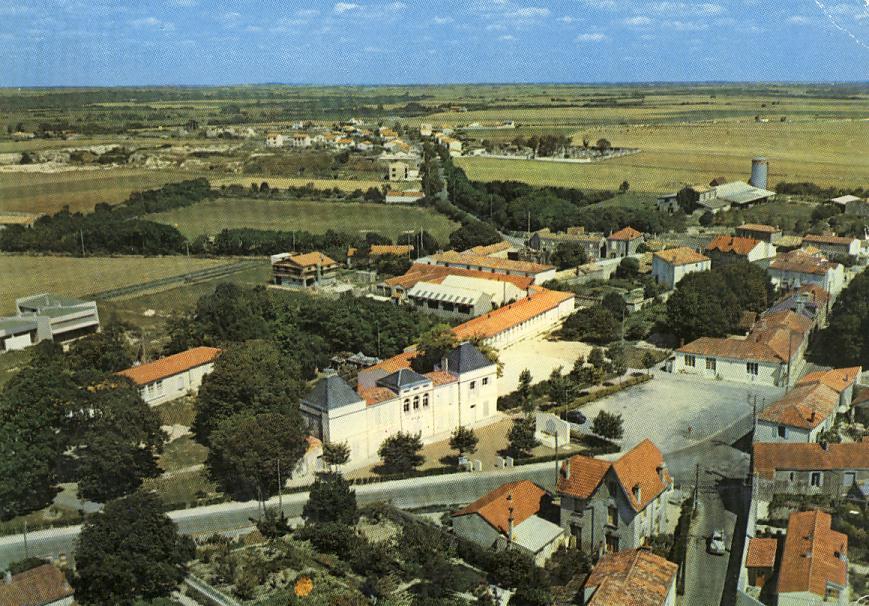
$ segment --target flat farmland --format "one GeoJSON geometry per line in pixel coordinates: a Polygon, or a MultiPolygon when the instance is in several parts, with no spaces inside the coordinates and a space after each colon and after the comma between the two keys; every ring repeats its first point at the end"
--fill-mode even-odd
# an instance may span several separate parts
{"type": "Polygon", "coordinates": [[[0,289],[0,314],[14,312],[14,302],[17,297],[48,291],[73,296],[79,296],[96,291],[105,291],[231,263],[233,260],[187,258],[182,256],[154,257],[93,257],[79,258],[52,256],[0,255],[0,276],[15,278],[3,280],[0,289]]]}
{"type": "Polygon", "coordinates": [[[513,179],[536,185],[554,185],[594,189],[615,189],[624,179],[629,182],[632,190],[656,193],[675,190],[685,183],[705,183],[720,174],[730,179],[747,179],[750,174],[751,158],[757,154],[769,158],[769,184],[773,186],[780,181],[808,181],[827,186],[866,186],[869,175],[869,122],[854,120],[830,120],[758,123],[743,120],[711,123],[597,127],[576,135],[580,139],[585,135],[593,142],[603,136],[619,147],[639,147],[642,153],[589,164],[576,164],[478,158],[463,158],[458,161],[471,179],[485,181],[513,179]]]}
{"type": "Polygon", "coordinates": [[[131,192],[157,187],[169,182],[195,178],[195,174],[175,171],[109,169],[85,171],[68,171],[51,173],[19,172],[0,173],[0,211],[11,211],[35,213],[53,213],[61,210],[64,205],[68,205],[71,211],[91,211],[96,204],[102,202],[113,204],[125,201],[131,192]]]}
{"type": "Polygon", "coordinates": [[[248,187],[253,183],[258,185],[265,181],[273,188],[303,187],[310,184],[317,189],[338,189],[342,191],[351,192],[358,189],[364,191],[372,187],[379,188],[385,183],[373,180],[300,178],[265,176],[246,176],[226,176],[210,178],[210,183],[215,187],[237,185],[248,187]]]}
{"type": "Polygon", "coordinates": [[[404,231],[423,228],[428,231],[440,242],[446,242],[448,235],[459,226],[431,210],[420,207],[333,201],[250,199],[242,198],[219,198],[202,202],[192,206],[146,216],[152,220],[176,226],[188,239],[204,234],[216,234],[226,228],[246,228],[289,231],[296,230],[323,233],[328,230],[352,233],[372,231],[394,238],[404,231]]]}

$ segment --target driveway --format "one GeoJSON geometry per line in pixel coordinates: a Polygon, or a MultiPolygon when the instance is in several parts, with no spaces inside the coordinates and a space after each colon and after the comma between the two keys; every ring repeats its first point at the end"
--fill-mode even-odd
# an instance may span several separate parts
{"type": "Polygon", "coordinates": [[[548,378],[553,369],[562,366],[564,372],[569,371],[580,354],[587,357],[592,348],[587,343],[567,341],[546,341],[547,335],[539,335],[511,345],[499,351],[499,356],[504,365],[503,376],[498,379],[498,392],[499,396],[507,394],[515,390],[519,382],[519,376],[524,369],[530,370],[534,384],[548,378]]]}
{"type": "Polygon", "coordinates": [[[686,448],[715,436],[739,423],[740,435],[728,436],[726,441],[733,441],[751,429],[752,406],[749,402],[756,394],[758,411],[785,393],[782,388],[703,379],[688,375],[674,374],[658,370],[654,372],[654,379],[580,408],[589,420],[582,429],[589,429],[594,417],[602,410],[623,415],[624,424],[623,450],[627,450],[646,438],[651,439],[663,452],[667,453],[686,448]]]}

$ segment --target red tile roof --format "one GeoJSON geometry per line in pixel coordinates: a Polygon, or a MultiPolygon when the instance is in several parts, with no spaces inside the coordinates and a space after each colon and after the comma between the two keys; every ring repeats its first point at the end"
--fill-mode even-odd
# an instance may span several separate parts
{"type": "Polygon", "coordinates": [[[848,539],[847,535],[831,530],[831,515],[818,510],[792,513],[789,518],[788,527],[780,566],[777,590],[779,594],[798,592],[809,592],[825,597],[828,583],[833,583],[844,588],[847,584],[847,563],[848,539]]]}
{"type": "Polygon", "coordinates": [[[585,584],[586,588],[597,588],[586,606],[662,606],[671,591],[675,591],[673,582],[678,566],[646,549],[640,548],[605,554],[595,566],[585,584]]]}
{"type": "Polygon", "coordinates": [[[837,409],[839,398],[837,391],[819,383],[810,383],[796,387],[783,397],[775,402],[758,415],[758,420],[786,425],[809,430],[816,428],[828,419],[837,409]]]}
{"type": "Polygon", "coordinates": [[[715,251],[725,253],[732,253],[743,256],[747,256],[759,243],[757,239],[724,235],[720,235],[711,241],[706,247],[706,251],[715,251]]]}
{"type": "Polygon", "coordinates": [[[73,595],[74,591],[67,581],[64,574],[53,565],[45,564],[13,576],[11,583],[7,584],[0,582],[0,606],[42,606],[73,595]]]}
{"type": "Polygon", "coordinates": [[[432,257],[435,263],[443,265],[450,264],[463,264],[496,270],[521,272],[529,274],[538,274],[555,269],[553,265],[542,264],[524,261],[518,261],[469,253],[460,253],[453,251],[449,251],[432,257]]]}
{"type": "Polygon", "coordinates": [[[363,387],[357,387],[357,393],[365,400],[367,405],[374,405],[395,398],[396,394],[388,388],[378,386],[369,388],[363,387]]]}
{"type": "Polygon", "coordinates": [[[397,255],[399,256],[408,255],[413,252],[414,248],[412,245],[371,245],[369,252],[369,256],[392,255],[397,255]]]}
{"type": "Polygon", "coordinates": [[[823,257],[816,256],[800,250],[796,250],[791,252],[778,254],[769,265],[771,269],[796,273],[802,273],[818,275],[823,275],[832,269],[838,268],[838,263],[833,263],[823,257]]]}
{"type": "Polygon", "coordinates": [[[438,283],[448,276],[452,275],[500,281],[511,283],[521,290],[527,290],[533,283],[533,277],[511,275],[435,265],[416,263],[402,276],[387,279],[384,283],[392,287],[399,286],[405,289],[410,289],[417,283],[422,281],[438,283]]]}
{"type": "Polygon", "coordinates": [[[469,340],[476,337],[487,338],[494,336],[510,328],[521,324],[557,307],[568,300],[576,298],[574,293],[557,291],[541,288],[535,288],[530,296],[508,304],[485,314],[471,319],[453,329],[454,333],[459,340],[469,340]]]}
{"type": "Polygon", "coordinates": [[[477,514],[502,534],[507,535],[509,531],[510,508],[512,507],[514,528],[540,511],[542,501],[546,495],[546,491],[527,479],[505,484],[480,498],[453,515],[460,516],[471,514],[477,514]]]}
{"type": "Polygon", "coordinates": [[[711,260],[709,258],[687,247],[680,247],[656,252],[653,256],[659,258],[672,265],[683,265],[702,262],[711,260]]]}
{"type": "Polygon", "coordinates": [[[803,242],[810,242],[824,244],[842,245],[849,246],[854,242],[856,238],[850,237],[843,237],[832,235],[816,235],[810,234],[803,237],[803,242]]]}
{"type": "Polygon", "coordinates": [[[643,236],[643,234],[637,230],[629,226],[626,227],[611,234],[607,239],[612,240],[625,240],[630,241],[639,238],[643,236]]]}
{"type": "Polygon", "coordinates": [[[750,539],[745,565],[748,568],[774,568],[778,542],[776,538],[759,538],[755,537],[750,539]]]}
{"type": "Polygon", "coordinates": [[[769,225],[763,224],[744,224],[737,227],[738,230],[742,230],[751,231],[770,234],[775,233],[782,231],[780,228],[769,225]]]}
{"type": "Polygon", "coordinates": [[[448,372],[442,371],[432,371],[423,375],[430,379],[435,386],[447,384],[454,382],[458,380],[455,376],[448,372]]]}
{"type": "Polygon", "coordinates": [[[130,368],[116,373],[121,376],[127,377],[140,386],[149,384],[159,380],[167,378],[197,367],[214,362],[221,352],[220,348],[208,347],[198,347],[165,357],[155,361],[130,368]]]}
{"type": "Polygon", "coordinates": [[[815,383],[820,383],[840,393],[853,385],[862,372],[862,366],[834,369],[826,371],[817,371],[807,374],[798,381],[796,385],[805,385],[815,383]]]}
{"type": "Polygon", "coordinates": [[[639,512],[662,493],[673,482],[665,467],[662,453],[650,440],[645,439],[632,449],[613,462],[576,455],[567,460],[562,466],[557,485],[558,492],[584,499],[590,498],[595,492],[607,473],[612,469],[633,509],[639,512]],[[634,494],[634,488],[639,488],[639,501],[634,494]],[[663,481],[658,474],[663,467],[663,481]]]}
{"type": "Polygon", "coordinates": [[[474,247],[465,251],[461,254],[470,254],[486,256],[510,250],[513,246],[508,242],[503,240],[490,245],[484,246],[483,245],[474,247]]]}
{"type": "Polygon", "coordinates": [[[862,469],[869,470],[869,440],[864,438],[863,442],[828,444],[826,449],[819,443],[754,443],[753,448],[753,464],[755,473],[767,479],[774,479],[774,475],[777,470],[791,471],[819,471],[851,469],[856,470],[862,469]]]}

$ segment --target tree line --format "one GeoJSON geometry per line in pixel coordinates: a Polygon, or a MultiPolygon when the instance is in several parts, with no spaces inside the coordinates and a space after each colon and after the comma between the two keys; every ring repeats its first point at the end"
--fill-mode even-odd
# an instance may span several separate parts
{"type": "Polygon", "coordinates": [[[866,368],[869,364],[869,273],[864,271],[858,275],[840,295],[834,304],[829,317],[828,326],[819,332],[810,352],[812,358],[822,364],[837,367],[847,367],[860,365],[866,368]]]}

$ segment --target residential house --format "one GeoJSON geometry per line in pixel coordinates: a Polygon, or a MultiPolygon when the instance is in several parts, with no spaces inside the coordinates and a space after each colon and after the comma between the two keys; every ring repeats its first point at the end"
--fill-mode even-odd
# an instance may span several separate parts
{"type": "Polygon", "coordinates": [[[754,442],[752,459],[754,479],[753,485],[754,497],[758,504],[757,518],[765,518],[768,514],[768,507],[775,494],[800,494],[807,495],[822,494],[840,498],[846,496],[856,484],[862,484],[869,481],[869,437],[860,442],[840,443],[818,443],[754,442]]]}
{"type": "Polygon", "coordinates": [[[564,542],[564,531],[560,526],[549,521],[542,516],[551,505],[551,499],[545,490],[529,480],[521,480],[500,486],[452,515],[452,526],[455,534],[490,550],[500,551],[509,548],[517,548],[533,559],[538,566],[543,566],[564,542]]]}
{"type": "Polygon", "coordinates": [[[451,157],[462,156],[463,145],[461,141],[452,137],[441,134],[436,135],[437,142],[447,149],[451,157]]]}
{"type": "Polygon", "coordinates": [[[557,491],[561,499],[561,525],[569,534],[573,543],[594,557],[602,553],[610,553],[642,546],[648,537],[663,532],[667,524],[666,501],[672,490],[673,482],[660,451],[650,440],[646,439],[614,461],[575,455],[562,464],[557,483],[557,491]]]}
{"type": "Polygon", "coordinates": [[[861,242],[859,239],[851,237],[842,237],[829,234],[819,235],[809,234],[803,237],[803,246],[807,244],[817,248],[829,255],[856,256],[860,254],[861,242]]]}
{"type": "Polygon", "coordinates": [[[678,201],[679,194],[676,192],[670,192],[657,197],[656,202],[656,206],[659,212],[665,212],[669,214],[674,214],[680,210],[679,199],[678,201]]]}
{"type": "Polygon", "coordinates": [[[303,148],[312,147],[313,141],[310,135],[306,133],[294,133],[289,139],[291,147],[298,148],[303,148]]]}
{"type": "Polygon", "coordinates": [[[810,372],[797,381],[797,386],[820,384],[827,386],[838,394],[837,409],[838,413],[850,412],[853,401],[855,387],[861,376],[863,370],[861,366],[845,368],[837,368],[810,372]]]}
{"type": "Polygon", "coordinates": [[[723,338],[701,337],[677,349],[671,368],[673,372],[699,375],[704,377],[749,383],[762,383],[770,385],[785,386],[795,383],[804,363],[803,355],[808,343],[808,336],[814,323],[804,316],[788,311],[781,311],[764,316],[755,325],[746,337],[733,337],[723,338]]]}
{"type": "Polygon", "coordinates": [[[302,254],[284,253],[271,256],[271,261],[274,283],[280,286],[307,288],[328,284],[335,281],[339,264],[335,261],[322,253],[316,251],[302,254]]]}
{"type": "Polygon", "coordinates": [[[550,253],[554,252],[560,243],[577,243],[581,245],[590,261],[597,261],[606,255],[606,240],[602,234],[587,234],[577,229],[569,229],[565,232],[552,232],[548,227],[534,232],[528,242],[528,246],[535,250],[550,253]]]}
{"type": "Polygon", "coordinates": [[[784,295],[771,306],[765,313],[774,313],[787,310],[809,318],[813,324],[813,330],[826,326],[826,319],[830,304],[830,295],[822,288],[815,284],[805,284],[795,291],[784,295]]]}
{"type": "Polygon", "coordinates": [[[496,408],[497,394],[497,366],[470,343],[464,342],[446,356],[434,371],[420,374],[409,368],[409,356],[402,356],[404,365],[390,359],[360,371],[356,390],[336,374],[322,378],[302,401],[300,408],[311,435],[325,442],[347,442],[350,448],[352,464],[357,465],[376,460],[378,449],[384,439],[400,431],[420,434],[424,443],[445,439],[459,425],[471,427],[488,423],[500,418],[496,408]]]}
{"type": "Polygon", "coordinates": [[[197,392],[202,383],[204,376],[211,372],[215,361],[222,351],[218,348],[210,347],[197,347],[150,362],[138,365],[115,373],[130,380],[139,388],[142,399],[148,404],[154,406],[197,392]]]}
{"type": "Polygon", "coordinates": [[[628,256],[638,253],[639,246],[644,242],[644,234],[629,226],[610,234],[606,241],[607,258],[615,258],[628,256]]]}
{"type": "Polygon", "coordinates": [[[389,169],[388,178],[389,181],[394,182],[404,181],[408,180],[409,170],[408,163],[397,161],[389,163],[388,171],[389,169]]]}
{"type": "Polygon", "coordinates": [[[428,137],[432,136],[433,132],[433,126],[430,124],[424,123],[419,125],[419,133],[421,137],[428,137]]]}
{"type": "Polygon", "coordinates": [[[36,340],[52,339],[56,342],[66,342],[88,334],[98,332],[100,328],[100,321],[97,306],[94,301],[89,301],[47,293],[16,299],[17,318],[36,320],[38,325],[37,329],[36,340]]]}
{"type": "Polygon", "coordinates": [[[385,201],[388,204],[403,203],[405,204],[410,203],[416,203],[423,199],[425,196],[424,192],[420,191],[403,191],[389,190],[385,196],[385,201]]]}
{"type": "Polygon", "coordinates": [[[776,256],[776,247],[769,243],[751,238],[737,236],[719,235],[706,245],[705,252],[712,260],[713,264],[717,266],[736,261],[745,261],[751,263],[765,261],[776,256]]]}
{"type": "Polygon", "coordinates": [[[750,238],[771,244],[775,244],[783,235],[783,231],[780,228],[763,224],[743,224],[735,228],[735,232],[738,237],[750,238]]]}
{"type": "Polygon", "coordinates": [[[508,259],[511,252],[516,252],[517,248],[510,243],[504,240],[488,245],[479,245],[462,252],[463,255],[472,255],[508,259]]]}
{"type": "Polygon", "coordinates": [[[771,580],[774,574],[778,547],[778,540],[774,538],[750,537],[745,562],[745,566],[747,570],[748,584],[753,587],[761,589],[771,580]]]}
{"type": "Polygon", "coordinates": [[[838,409],[839,395],[834,389],[818,382],[795,387],[784,396],[765,409],[757,416],[753,440],[757,442],[816,442],[820,434],[833,426],[838,409]]]}
{"type": "Polygon", "coordinates": [[[841,264],[830,261],[821,254],[811,254],[802,250],[796,250],[785,253],[779,253],[768,266],[767,271],[774,286],[782,290],[793,290],[807,284],[816,284],[835,297],[844,288],[844,269],[841,264]]]}
{"type": "Polygon", "coordinates": [[[279,133],[268,133],[266,136],[265,143],[267,147],[271,147],[273,148],[278,147],[282,147],[284,144],[284,136],[279,133]]]}
{"type": "Polygon", "coordinates": [[[378,131],[379,136],[387,141],[395,139],[399,136],[397,132],[391,128],[385,127],[381,127],[378,131]]]}
{"type": "Polygon", "coordinates": [[[555,266],[522,261],[517,261],[468,253],[459,253],[454,250],[428,257],[427,262],[438,265],[488,272],[529,277],[533,278],[535,284],[541,284],[555,277],[556,271],[555,266]]]}
{"type": "Polygon", "coordinates": [[[676,574],[679,566],[645,548],[636,548],[605,554],[596,564],[585,582],[582,603],[586,606],[676,606],[676,574]]]}
{"type": "Polygon", "coordinates": [[[834,603],[844,606],[850,604],[848,576],[848,535],[831,529],[832,521],[830,514],[817,510],[790,513],[780,564],[776,589],[778,606],[822,606],[834,603]]]}
{"type": "Polygon", "coordinates": [[[15,575],[7,574],[0,584],[0,606],[71,606],[74,602],[74,591],[63,572],[51,564],[44,564],[15,575]]]}
{"type": "Polygon", "coordinates": [[[680,247],[654,253],[652,263],[652,274],[657,283],[664,285],[669,289],[673,289],[678,282],[688,274],[711,269],[711,259],[687,247],[680,247]]]}

